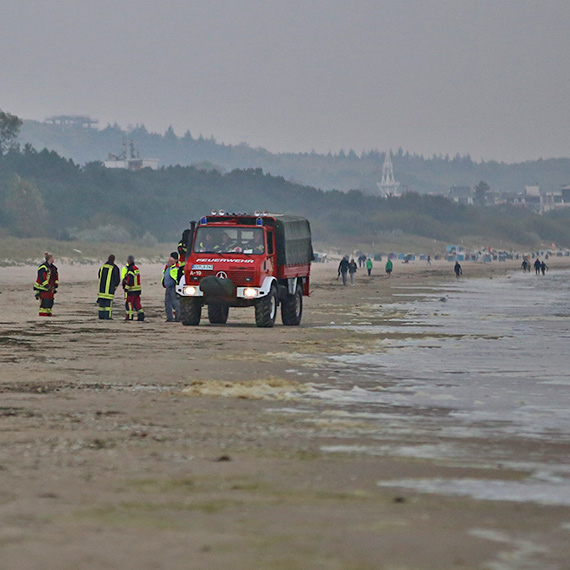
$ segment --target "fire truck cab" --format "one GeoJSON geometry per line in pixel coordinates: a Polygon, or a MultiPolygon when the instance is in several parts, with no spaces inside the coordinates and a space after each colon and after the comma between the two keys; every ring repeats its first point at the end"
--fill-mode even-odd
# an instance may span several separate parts
{"type": "Polygon", "coordinates": [[[191,232],[186,232],[188,242],[186,265],[176,290],[181,302],[181,320],[184,325],[198,325],[201,319],[202,307],[207,306],[209,322],[213,324],[223,324],[227,322],[230,307],[254,307],[257,327],[274,327],[278,307],[280,305],[283,325],[299,326],[302,317],[303,297],[309,295],[310,264],[313,258],[310,225],[307,219],[297,216],[261,213],[249,214],[228,214],[222,211],[202,218],[198,223],[191,223],[191,232]]]}

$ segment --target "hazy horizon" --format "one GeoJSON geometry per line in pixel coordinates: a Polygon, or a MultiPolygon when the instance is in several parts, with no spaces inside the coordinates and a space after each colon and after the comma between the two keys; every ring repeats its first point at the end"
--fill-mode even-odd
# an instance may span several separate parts
{"type": "Polygon", "coordinates": [[[568,139],[570,110],[570,11],[563,0],[530,1],[408,0],[395,5],[388,1],[344,3],[339,0],[317,0],[312,3],[242,0],[236,3],[144,0],[129,2],[59,0],[56,6],[37,1],[24,3],[2,0],[3,16],[0,26],[1,71],[0,108],[28,119],[43,121],[48,115],[87,114],[100,120],[100,124],[145,125],[150,131],[163,133],[171,124],[179,137],[187,130],[229,144],[245,143],[275,152],[326,152],[403,149],[423,155],[470,154],[473,160],[521,161],[570,156],[568,139]]]}

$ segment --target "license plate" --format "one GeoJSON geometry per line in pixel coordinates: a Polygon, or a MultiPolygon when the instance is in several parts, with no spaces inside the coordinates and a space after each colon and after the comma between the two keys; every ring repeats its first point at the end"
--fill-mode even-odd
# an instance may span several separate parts
{"type": "Polygon", "coordinates": [[[192,269],[195,270],[213,270],[213,265],[209,264],[193,264],[192,269]]]}

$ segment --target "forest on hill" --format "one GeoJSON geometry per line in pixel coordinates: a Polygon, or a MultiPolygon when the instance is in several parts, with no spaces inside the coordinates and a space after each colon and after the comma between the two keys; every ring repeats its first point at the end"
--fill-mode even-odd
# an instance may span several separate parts
{"type": "MultiPolygon", "coordinates": [[[[353,150],[325,154],[311,153],[273,153],[261,148],[253,148],[246,144],[230,145],[219,143],[212,137],[194,136],[188,131],[182,136],[177,136],[171,126],[164,134],[151,133],[142,125],[124,129],[116,124],[100,129],[77,127],[65,127],[33,121],[23,121],[19,139],[21,147],[28,143],[37,149],[47,148],[79,164],[105,160],[109,153],[121,153],[124,139],[133,142],[141,157],[158,159],[161,166],[197,166],[202,169],[216,169],[223,173],[238,169],[261,168],[265,172],[293,182],[326,190],[361,190],[366,193],[376,193],[376,184],[381,181],[384,152],[370,150],[357,153],[353,150]]],[[[506,164],[493,161],[475,162],[468,156],[439,156],[425,157],[398,149],[393,154],[394,171],[396,178],[404,188],[420,193],[446,194],[451,186],[474,186],[481,180],[486,181],[494,192],[523,192],[525,185],[539,184],[544,191],[553,191],[570,184],[570,158],[542,159],[516,164],[506,164]]]]}
{"type": "Polygon", "coordinates": [[[398,233],[451,242],[465,241],[482,245],[493,245],[501,242],[520,245],[529,249],[554,242],[567,248],[570,244],[570,214],[563,212],[536,215],[523,208],[464,206],[454,203],[443,197],[409,193],[400,198],[383,198],[367,195],[359,191],[326,191],[286,181],[283,177],[268,174],[259,169],[236,169],[224,174],[214,170],[201,170],[195,167],[174,166],[136,171],[107,169],[97,161],[81,166],[51,150],[38,151],[28,145],[23,148],[15,147],[0,156],[0,231],[6,235],[117,242],[135,240],[140,242],[175,241],[191,219],[197,219],[213,209],[223,208],[229,211],[253,211],[258,209],[302,215],[310,218],[316,239],[333,243],[349,239],[353,243],[379,243],[398,233]]]}

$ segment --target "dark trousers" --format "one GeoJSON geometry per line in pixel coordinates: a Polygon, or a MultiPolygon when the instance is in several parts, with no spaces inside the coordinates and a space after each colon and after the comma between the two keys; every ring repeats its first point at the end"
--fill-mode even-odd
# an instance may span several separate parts
{"type": "Polygon", "coordinates": [[[99,309],[98,318],[103,320],[107,320],[112,319],[112,311],[113,299],[101,299],[101,297],[98,301],[99,309]]]}

